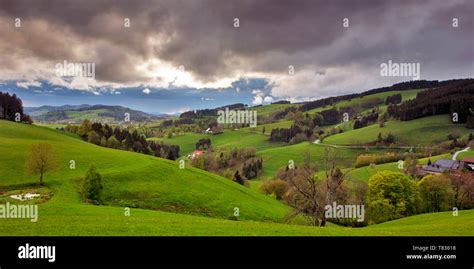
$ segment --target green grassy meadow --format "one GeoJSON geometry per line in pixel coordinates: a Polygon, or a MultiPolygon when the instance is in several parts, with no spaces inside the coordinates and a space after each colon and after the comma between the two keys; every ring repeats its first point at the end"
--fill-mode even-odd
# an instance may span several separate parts
{"type": "Polygon", "coordinates": [[[270,104],[268,105],[264,105],[256,107],[252,107],[249,109],[255,110],[257,111],[257,115],[260,116],[269,116],[269,115],[283,110],[288,107],[295,106],[294,104],[270,104]]]}
{"type": "MultiPolygon", "coordinates": [[[[326,146],[305,142],[303,142],[298,144],[275,148],[268,149],[257,152],[257,155],[262,157],[263,159],[264,176],[270,177],[275,175],[278,170],[279,169],[288,165],[290,160],[294,161],[297,164],[301,164],[304,160],[305,154],[309,153],[310,157],[313,162],[318,162],[324,154],[326,146]]],[[[358,149],[336,148],[331,147],[337,154],[338,165],[349,167],[354,163],[358,155],[364,153],[373,153],[380,150],[374,149],[358,149]]]]}
{"type": "Polygon", "coordinates": [[[37,177],[25,176],[23,164],[27,148],[34,143],[47,141],[52,144],[60,163],[60,170],[47,175],[45,179],[45,186],[52,194],[50,199],[39,204],[39,220],[33,223],[28,219],[1,219],[0,235],[25,235],[29,236],[46,235],[186,235],[236,235],[255,236],[264,235],[280,236],[297,235],[312,236],[415,235],[473,235],[474,210],[461,211],[459,217],[454,217],[448,212],[419,215],[363,228],[348,228],[331,224],[323,228],[300,225],[276,223],[290,210],[281,203],[250,188],[243,187],[227,179],[199,170],[191,168],[180,170],[175,162],[135,153],[104,148],[87,143],[58,131],[43,127],[0,121],[0,189],[2,193],[16,189],[37,188],[37,177]],[[105,206],[96,206],[83,203],[79,191],[79,182],[91,164],[96,165],[103,176],[105,206]],[[234,207],[239,207],[240,214],[238,218],[231,218],[234,207]],[[68,166],[71,159],[76,160],[76,170],[71,170],[68,166]],[[125,206],[131,207],[130,216],[125,216],[124,211],[125,206]]]}
{"type": "Polygon", "coordinates": [[[255,132],[262,133],[263,129],[264,127],[265,129],[265,133],[266,135],[270,135],[270,134],[273,129],[280,128],[290,128],[293,123],[293,121],[289,120],[284,120],[273,123],[259,125],[255,127],[251,127],[243,128],[242,130],[254,131],[255,132]]]}
{"type": "Polygon", "coordinates": [[[448,115],[438,115],[434,116],[428,117],[410,121],[395,121],[393,120],[386,122],[384,127],[380,127],[377,123],[366,127],[330,136],[324,140],[324,143],[342,145],[357,144],[361,144],[375,141],[380,132],[384,137],[389,133],[394,134],[396,143],[413,146],[435,144],[447,140],[448,135],[455,130],[457,130],[464,136],[468,134],[470,130],[466,128],[462,124],[456,125],[452,123],[448,115]]]}
{"type": "MultiPolygon", "coordinates": [[[[380,171],[386,170],[393,171],[401,171],[398,167],[398,162],[389,162],[391,163],[380,164],[373,166],[375,167],[366,166],[358,168],[351,170],[348,174],[349,179],[354,180],[368,181],[369,178],[375,174],[380,171]]],[[[427,158],[422,158],[418,160],[420,165],[427,165],[429,158],[433,162],[439,159],[451,159],[452,155],[450,154],[441,154],[443,155],[438,155],[427,158]]]]}
{"type": "MultiPolygon", "coordinates": [[[[374,94],[368,95],[360,98],[356,98],[349,100],[338,102],[334,105],[335,108],[348,107],[350,106],[355,107],[362,104],[368,100],[374,98],[378,98],[384,101],[389,96],[394,95],[400,93],[402,96],[402,101],[404,101],[415,98],[417,93],[424,89],[413,89],[415,90],[397,91],[391,91],[374,94]]],[[[312,114],[319,112],[323,110],[329,109],[332,107],[326,106],[327,107],[322,107],[307,111],[312,114]]],[[[382,111],[386,110],[386,105],[383,104],[378,107],[382,111]]]]}
{"type": "Polygon", "coordinates": [[[239,207],[241,219],[249,219],[279,222],[290,209],[283,204],[260,193],[213,174],[190,167],[179,170],[178,163],[146,155],[100,147],[82,141],[47,128],[0,121],[1,126],[0,159],[2,166],[0,170],[0,186],[28,184],[38,182],[37,178],[24,175],[24,161],[28,147],[33,143],[42,142],[47,142],[51,143],[59,161],[59,170],[47,175],[45,180],[46,184],[55,194],[52,203],[61,198],[66,198],[73,201],[80,202],[79,189],[79,182],[91,164],[95,165],[103,177],[104,191],[103,195],[106,204],[133,207],[138,207],[226,218],[232,217],[234,207],[239,207]],[[69,160],[75,160],[77,169],[69,169],[69,160]]]}
{"type": "Polygon", "coordinates": [[[267,136],[261,133],[255,132],[248,130],[242,129],[240,130],[227,130],[220,134],[213,135],[209,134],[186,133],[179,135],[175,135],[171,138],[150,138],[150,140],[155,140],[164,141],[165,143],[179,145],[181,154],[186,155],[193,152],[195,150],[195,146],[199,139],[204,138],[209,138],[213,147],[218,148],[231,148],[254,147],[257,151],[279,146],[282,144],[276,143],[272,143],[269,141],[267,136]]]}
{"type": "MultiPolygon", "coordinates": [[[[354,168],[354,162],[359,154],[383,152],[387,149],[346,146],[356,144],[364,144],[375,140],[379,132],[384,135],[393,134],[398,145],[422,146],[445,142],[449,133],[457,130],[464,138],[471,132],[463,126],[452,124],[448,115],[439,115],[405,122],[390,120],[382,128],[375,124],[352,131],[352,122],[337,125],[345,131],[328,137],[320,144],[304,142],[298,144],[272,143],[268,139],[272,129],[291,127],[292,121],[284,119],[277,122],[234,130],[225,129],[222,134],[214,135],[193,133],[175,134],[170,138],[147,138],[179,146],[182,157],[192,153],[198,140],[202,138],[210,138],[213,148],[222,149],[253,147],[263,160],[263,176],[249,181],[249,187],[242,186],[230,180],[208,172],[187,166],[180,170],[178,162],[132,152],[101,147],[82,141],[75,135],[54,129],[64,125],[48,124],[43,126],[23,124],[0,120],[0,202],[19,202],[9,197],[13,193],[35,191],[45,196],[39,200],[39,221],[34,223],[27,219],[0,219],[0,235],[25,235],[29,236],[46,235],[154,235],[179,236],[183,235],[224,236],[422,236],[436,235],[474,236],[474,210],[461,211],[457,217],[448,212],[423,214],[360,228],[344,227],[329,223],[327,227],[312,227],[304,224],[301,219],[285,225],[283,220],[291,210],[287,205],[271,196],[262,194],[259,190],[261,178],[273,178],[279,169],[288,165],[291,159],[297,166],[303,162],[305,154],[309,153],[313,162],[318,163],[327,147],[336,150],[338,165],[351,170],[348,174],[349,181],[366,181],[377,172],[384,170],[398,171],[397,162],[354,168]],[[58,161],[58,169],[46,175],[43,187],[38,186],[38,177],[25,175],[24,163],[27,152],[32,143],[49,142],[52,146],[58,161]],[[103,205],[97,206],[85,203],[81,197],[80,186],[86,172],[94,164],[102,175],[103,193],[103,205]],[[69,167],[71,159],[75,161],[75,170],[69,167]],[[130,208],[130,216],[125,216],[125,208],[130,208]],[[236,207],[240,216],[234,216],[236,207]]],[[[384,98],[400,92],[404,100],[414,98],[419,90],[380,93],[337,103],[334,107],[357,106],[373,98],[384,98]]],[[[295,104],[274,104],[255,107],[259,116],[268,116],[295,104]]],[[[95,119],[100,111],[93,111],[88,114],[67,115],[71,117],[95,119]]],[[[474,155],[473,149],[458,155],[458,159],[474,155]]],[[[452,158],[451,153],[431,157],[432,162],[440,158],[452,158]]],[[[146,127],[158,127],[162,120],[146,123],[146,127]]],[[[310,110],[313,114],[330,107],[310,110]]],[[[429,158],[419,159],[420,164],[426,164],[429,158]]],[[[327,132],[336,125],[322,128],[327,132]]],[[[387,107],[383,105],[379,108],[383,110],[387,107]]]]}

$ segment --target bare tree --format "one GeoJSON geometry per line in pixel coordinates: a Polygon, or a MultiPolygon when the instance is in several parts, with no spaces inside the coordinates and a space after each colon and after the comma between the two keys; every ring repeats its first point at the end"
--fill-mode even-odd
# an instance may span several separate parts
{"type": "Polygon", "coordinates": [[[451,183],[453,186],[455,202],[455,206],[460,209],[470,208],[474,206],[474,176],[472,172],[459,172],[450,174],[451,183]]]}
{"type": "MultiPolygon", "coordinates": [[[[323,168],[325,172],[325,183],[326,187],[325,198],[325,205],[328,205],[341,198],[337,196],[343,196],[346,194],[340,193],[343,191],[342,186],[347,174],[351,170],[346,170],[346,172],[342,172],[337,166],[337,151],[333,149],[325,148],[323,159],[323,168]]],[[[323,213],[320,226],[325,226],[326,220],[325,215],[323,213]]]]}
{"type": "Polygon", "coordinates": [[[289,188],[288,193],[285,198],[287,202],[294,210],[287,216],[286,221],[303,213],[311,219],[311,224],[315,226],[324,226],[326,222],[324,210],[325,206],[340,198],[341,194],[342,184],[347,173],[343,173],[336,165],[337,154],[335,150],[326,149],[322,159],[322,163],[325,174],[325,179],[318,179],[315,174],[319,169],[317,165],[311,165],[310,155],[306,153],[304,157],[304,164],[300,167],[296,167],[293,169],[287,169],[282,178],[288,182],[289,188]]]}
{"type": "Polygon", "coordinates": [[[25,167],[27,174],[34,175],[38,175],[39,173],[40,179],[40,185],[43,185],[43,178],[44,174],[55,169],[57,167],[57,163],[55,158],[51,144],[47,143],[40,143],[36,144],[33,144],[30,149],[25,162],[25,167]]]}
{"type": "Polygon", "coordinates": [[[323,214],[324,206],[323,204],[324,200],[322,199],[324,196],[321,182],[314,176],[314,170],[307,166],[299,167],[298,168],[290,169],[286,172],[285,179],[289,185],[288,195],[286,196],[286,200],[293,210],[287,217],[286,220],[287,221],[301,214],[304,214],[310,217],[312,225],[320,225],[320,219],[323,214]]]}

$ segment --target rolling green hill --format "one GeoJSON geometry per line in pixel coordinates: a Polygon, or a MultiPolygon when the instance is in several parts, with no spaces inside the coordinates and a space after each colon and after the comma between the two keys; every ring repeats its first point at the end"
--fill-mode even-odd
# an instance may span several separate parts
{"type": "Polygon", "coordinates": [[[0,235],[8,236],[23,235],[31,236],[46,235],[64,236],[93,235],[204,235],[212,236],[227,235],[267,235],[346,236],[387,235],[391,236],[410,235],[474,235],[474,210],[460,211],[459,217],[454,217],[448,212],[419,215],[363,228],[348,228],[330,224],[324,228],[273,223],[288,212],[288,208],[275,200],[222,178],[203,171],[190,168],[179,170],[174,162],[134,153],[103,148],[84,142],[74,137],[43,127],[0,121],[0,200],[4,201],[12,198],[1,197],[5,192],[21,189],[36,189],[37,179],[24,175],[23,162],[28,145],[42,141],[51,143],[61,163],[61,170],[48,175],[45,179],[45,187],[54,194],[50,200],[39,205],[39,217],[37,222],[32,222],[28,219],[0,219],[0,235]],[[108,205],[98,206],[83,203],[78,190],[78,182],[92,162],[96,165],[103,176],[104,194],[108,205]],[[137,206],[173,212],[132,208],[130,216],[124,216],[124,206],[137,206]],[[232,215],[234,207],[239,207],[240,215],[237,220],[225,220],[232,215]],[[67,163],[72,159],[76,161],[76,170],[70,170],[67,163]],[[192,214],[178,214],[174,212],[187,213],[192,214]]]}
{"type": "Polygon", "coordinates": [[[474,210],[459,211],[459,216],[454,217],[451,212],[433,213],[419,215],[361,228],[354,228],[342,227],[330,224],[326,227],[317,227],[248,221],[234,221],[140,209],[132,209],[130,217],[124,216],[122,208],[106,206],[94,206],[71,203],[61,206],[48,204],[41,206],[39,210],[40,214],[38,221],[33,223],[26,219],[0,219],[0,236],[102,236],[121,236],[125,235],[146,236],[474,236],[474,210]]]}
{"type": "Polygon", "coordinates": [[[35,121],[38,121],[52,123],[80,123],[86,119],[111,123],[124,121],[125,113],[129,113],[130,121],[135,121],[142,122],[146,121],[159,120],[158,116],[153,115],[140,111],[120,106],[95,105],[91,106],[90,105],[74,106],[65,105],[67,106],[56,107],[46,106],[35,108],[27,108],[27,111],[30,111],[35,121]]]}
{"type": "MultiPolygon", "coordinates": [[[[385,170],[396,171],[401,171],[398,167],[398,162],[391,162],[389,163],[375,165],[374,167],[366,166],[354,169],[348,173],[348,178],[352,180],[357,180],[366,181],[377,172],[385,170]]],[[[441,155],[433,156],[430,158],[425,158],[419,159],[419,165],[425,165],[428,163],[428,159],[431,159],[432,163],[441,158],[447,159],[451,159],[452,155],[450,154],[443,154],[441,155]]]]}
{"type": "MultiPolygon", "coordinates": [[[[335,108],[348,107],[350,106],[353,107],[359,106],[368,100],[375,98],[379,98],[385,102],[385,99],[389,96],[401,93],[402,97],[402,101],[404,101],[415,98],[417,93],[424,89],[413,89],[415,90],[394,91],[390,91],[379,93],[364,96],[360,98],[356,98],[349,100],[337,102],[334,106],[335,108]]],[[[328,106],[326,107],[322,107],[307,111],[312,114],[324,110],[332,108],[328,106]]],[[[383,111],[387,106],[383,104],[378,107],[383,111]]]]}
{"type": "MultiPolygon", "coordinates": [[[[314,144],[306,142],[303,142],[298,144],[275,148],[268,149],[257,152],[257,155],[262,157],[263,159],[264,176],[270,177],[274,177],[279,169],[288,165],[289,161],[292,160],[297,164],[301,164],[307,151],[310,155],[311,161],[317,163],[323,156],[326,146],[314,144]]],[[[338,164],[342,166],[348,167],[352,166],[359,154],[366,153],[371,153],[379,151],[378,149],[358,149],[338,148],[330,147],[336,151],[338,164]]]]}
{"type": "Polygon", "coordinates": [[[244,129],[239,130],[227,130],[220,134],[214,135],[206,134],[188,133],[181,135],[176,135],[171,138],[150,138],[150,140],[159,140],[169,144],[179,145],[181,155],[185,155],[191,153],[195,150],[195,144],[202,138],[209,138],[213,147],[237,148],[248,147],[254,147],[257,151],[269,148],[281,146],[281,143],[270,143],[267,136],[263,134],[244,129]]]}
{"type": "Polygon", "coordinates": [[[45,142],[51,143],[58,157],[60,165],[60,170],[48,175],[45,180],[46,184],[54,193],[54,197],[49,203],[63,203],[65,199],[72,202],[80,203],[79,188],[79,181],[85,174],[90,165],[94,164],[103,176],[104,194],[105,204],[113,205],[148,208],[169,211],[211,216],[221,218],[228,218],[232,216],[234,207],[240,208],[240,218],[267,221],[280,221],[288,211],[288,208],[278,201],[242,186],[229,180],[207,172],[193,168],[179,169],[178,163],[146,155],[100,147],[85,142],[57,131],[44,127],[0,121],[0,187],[6,187],[12,185],[33,183],[38,182],[37,178],[24,175],[24,160],[28,148],[32,143],[45,142]],[[76,160],[76,170],[69,169],[69,160],[76,160]]]}
{"type": "Polygon", "coordinates": [[[250,107],[249,109],[258,111],[257,112],[257,115],[260,116],[268,116],[279,111],[281,111],[285,109],[286,108],[293,106],[298,106],[294,104],[268,104],[270,105],[265,105],[254,107],[250,107]]]}
{"type": "Polygon", "coordinates": [[[289,120],[284,120],[280,121],[273,123],[258,125],[255,127],[250,127],[244,128],[241,130],[246,130],[253,131],[261,133],[264,127],[265,129],[265,134],[269,135],[273,129],[280,128],[287,128],[291,127],[292,124],[293,126],[293,121],[289,120]]]}
{"type": "Polygon", "coordinates": [[[468,151],[462,152],[457,156],[457,160],[461,160],[466,157],[474,157],[474,149],[470,148],[472,149],[468,151]]]}
{"type": "Polygon", "coordinates": [[[323,143],[344,145],[355,144],[362,144],[375,141],[380,132],[384,137],[389,133],[393,134],[397,143],[414,146],[419,145],[425,145],[436,144],[440,142],[448,140],[447,136],[452,132],[457,130],[464,136],[469,134],[470,130],[465,128],[463,124],[452,124],[448,115],[437,115],[435,116],[427,117],[409,121],[389,121],[385,123],[385,127],[381,127],[377,124],[375,124],[362,128],[349,131],[331,136],[325,139],[323,143]]]}

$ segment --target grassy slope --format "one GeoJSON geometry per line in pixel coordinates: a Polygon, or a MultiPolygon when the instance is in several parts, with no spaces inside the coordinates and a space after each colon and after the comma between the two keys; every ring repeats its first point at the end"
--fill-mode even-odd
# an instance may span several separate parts
{"type": "MultiPolygon", "coordinates": [[[[357,168],[349,172],[348,177],[352,180],[358,180],[367,181],[371,176],[380,171],[386,170],[395,171],[401,171],[398,167],[398,162],[392,162],[388,163],[376,165],[372,168],[368,166],[357,168]]],[[[442,158],[447,159],[451,159],[452,155],[450,154],[443,154],[441,155],[433,156],[430,158],[426,158],[419,159],[419,165],[426,165],[429,159],[433,162],[437,160],[442,158]]]]}
{"type": "Polygon", "coordinates": [[[151,140],[163,140],[165,143],[179,145],[181,155],[185,155],[191,153],[195,149],[195,145],[200,138],[209,138],[213,147],[237,148],[248,147],[255,147],[256,151],[279,146],[279,144],[269,142],[267,136],[260,133],[252,132],[248,130],[238,130],[234,131],[230,130],[225,130],[224,133],[216,135],[189,133],[182,135],[174,135],[171,139],[165,138],[151,138],[151,140]]]}
{"type": "MultiPolygon", "coordinates": [[[[417,93],[423,90],[421,89],[414,89],[416,90],[398,91],[392,91],[374,94],[362,97],[363,98],[355,98],[349,101],[350,100],[338,102],[335,106],[336,108],[352,106],[352,107],[357,106],[365,102],[370,99],[375,98],[379,98],[383,100],[385,102],[386,97],[396,94],[401,93],[402,95],[402,101],[403,101],[415,98],[417,93]]],[[[315,113],[324,110],[332,108],[328,106],[323,108],[318,108],[308,111],[308,113],[315,113]]],[[[384,110],[386,106],[382,104],[379,108],[382,110],[384,110]]]]}
{"type": "Polygon", "coordinates": [[[106,109],[96,109],[94,110],[84,110],[86,111],[69,110],[65,111],[66,115],[71,119],[78,121],[82,121],[86,119],[95,120],[105,120],[112,121],[115,119],[112,117],[107,117],[99,116],[100,113],[105,113],[110,111],[106,109]]]}
{"type": "Polygon", "coordinates": [[[371,142],[376,140],[379,132],[380,133],[385,136],[389,133],[392,133],[398,143],[415,146],[420,144],[425,145],[438,143],[447,140],[447,135],[457,129],[463,134],[463,136],[469,133],[469,129],[465,128],[464,125],[458,125],[451,123],[450,119],[448,115],[437,115],[435,116],[427,117],[409,121],[390,121],[386,122],[385,127],[381,128],[377,123],[366,127],[331,136],[325,139],[324,142],[330,144],[354,144],[371,142]]]}
{"type": "Polygon", "coordinates": [[[251,110],[256,110],[258,116],[268,116],[273,113],[280,111],[288,107],[293,106],[297,106],[293,104],[269,104],[271,105],[266,105],[255,107],[250,107],[251,110]]]}
{"type": "Polygon", "coordinates": [[[474,236],[474,210],[460,211],[457,217],[452,216],[451,212],[433,213],[414,216],[362,228],[348,228],[331,225],[324,228],[249,221],[238,221],[224,220],[139,209],[132,209],[131,216],[127,217],[123,215],[123,209],[116,207],[69,204],[63,207],[45,205],[40,208],[40,216],[38,222],[33,223],[26,219],[1,219],[0,234],[4,236],[21,235],[25,236],[50,235],[65,235],[69,236],[86,235],[92,236],[105,235],[132,235],[201,236],[261,236],[265,235],[278,236],[419,236],[474,236]]]}
{"type": "Polygon", "coordinates": [[[457,157],[457,160],[461,160],[466,157],[474,157],[474,150],[472,147],[470,150],[465,152],[461,152],[457,157]]]}
{"type": "Polygon", "coordinates": [[[58,156],[61,169],[47,176],[45,182],[54,192],[54,198],[48,203],[61,204],[68,202],[80,203],[80,198],[78,192],[78,180],[84,176],[91,163],[96,165],[103,176],[104,196],[107,204],[126,206],[134,206],[226,218],[232,216],[234,207],[240,207],[240,218],[245,219],[272,221],[280,221],[288,211],[288,208],[276,200],[239,185],[229,180],[201,170],[190,168],[180,170],[177,163],[141,154],[104,148],[87,143],[47,128],[0,121],[0,186],[14,185],[35,182],[37,178],[24,176],[24,158],[29,145],[42,141],[51,143],[58,156]],[[76,160],[76,170],[71,170],[68,166],[69,160],[76,160]]]}
{"type": "MultiPolygon", "coordinates": [[[[140,209],[132,209],[130,217],[124,216],[123,208],[119,207],[86,205],[82,203],[76,188],[75,178],[82,176],[89,163],[96,162],[107,184],[109,176],[116,180],[121,174],[150,168],[149,164],[159,166],[165,163],[173,166],[174,163],[142,155],[97,147],[45,128],[0,121],[0,166],[0,180],[2,186],[29,182],[33,180],[23,176],[23,163],[24,151],[29,144],[39,141],[49,141],[60,155],[62,162],[69,160],[72,155],[79,165],[76,170],[64,169],[46,178],[47,185],[54,193],[54,197],[46,203],[40,205],[38,222],[33,223],[26,219],[0,219],[0,235],[314,235],[318,236],[357,235],[474,235],[472,228],[474,217],[474,210],[461,211],[459,217],[452,217],[449,212],[416,216],[359,229],[338,227],[334,225],[323,228],[248,221],[234,221],[140,209]]],[[[225,190],[234,195],[241,193],[240,200],[253,195],[245,188],[233,184],[225,190]]],[[[244,207],[240,211],[242,220],[249,209],[244,207]]],[[[208,199],[218,199],[223,197],[211,197],[213,191],[207,190],[208,199]]],[[[252,203],[259,203],[259,211],[266,210],[262,204],[252,199],[252,203]]],[[[180,190],[185,192],[197,186],[186,186],[180,190]]],[[[200,176],[195,176],[194,180],[201,181],[200,176]]],[[[218,184],[224,184],[229,181],[224,180],[218,184]]],[[[192,195],[203,195],[195,191],[192,195]]],[[[183,171],[182,177],[189,175],[183,171]]],[[[142,178],[134,176],[128,179],[142,178]]],[[[258,199],[265,200],[259,194],[258,199]]],[[[221,206],[219,202],[212,206],[221,206]]],[[[205,172],[198,171],[209,177],[205,172]]],[[[177,169],[169,172],[176,173],[177,169]]]]}
{"type": "Polygon", "coordinates": [[[284,120],[282,121],[278,121],[278,122],[260,125],[259,125],[256,127],[249,127],[241,129],[244,130],[254,131],[260,133],[261,133],[263,128],[265,127],[265,134],[270,135],[272,129],[281,128],[290,128],[293,123],[293,121],[289,120],[284,120]]]}
{"type": "MultiPolygon", "coordinates": [[[[306,152],[309,152],[313,162],[318,161],[323,155],[326,147],[322,145],[311,144],[307,142],[303,142],[298,144],[282,147],[268,149],[257,152],[257,155],[262,156],[263,160],[264,176],[271,177],[275,175],[279,168],[284,167],[289,164],[289,160],[293,160],[297,164],[302,163],[306,152]]],[[[367,151],[364,149],[356,149],[336,148],[334,149],[338,154],[338,164],[346,166],[351,166],[355,161],[358,154],[365,153],[372,153],[379,150],[374,149],[370,149],[367,151]]]]}

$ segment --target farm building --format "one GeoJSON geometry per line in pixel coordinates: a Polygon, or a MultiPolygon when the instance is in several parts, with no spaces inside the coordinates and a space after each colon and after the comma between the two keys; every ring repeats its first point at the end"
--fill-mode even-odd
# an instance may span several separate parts
{"type": "Polygon", "coordinates": [[[454,160],[440,159],[430,165],[427,165],[423,166],[421,170],[421,174],[437,174],[442,173],[447,170],[450,171],[455,171],[459,170],[463,168],[463,162],[458,161],[454,160]]]}
{"type": "Polygon", "coordinates": [[[204,153],[204,151],[200,150],[195,150],[191,155],[190,157],[193,159],[197,157],[198,157],[204,153]]]}
{"type": "Polygon", "coordinates": [[[466,168],[470,170],[470,171],[474,171],[474,157],[465,157],[463,160],[465,167],[466,168]]]}

